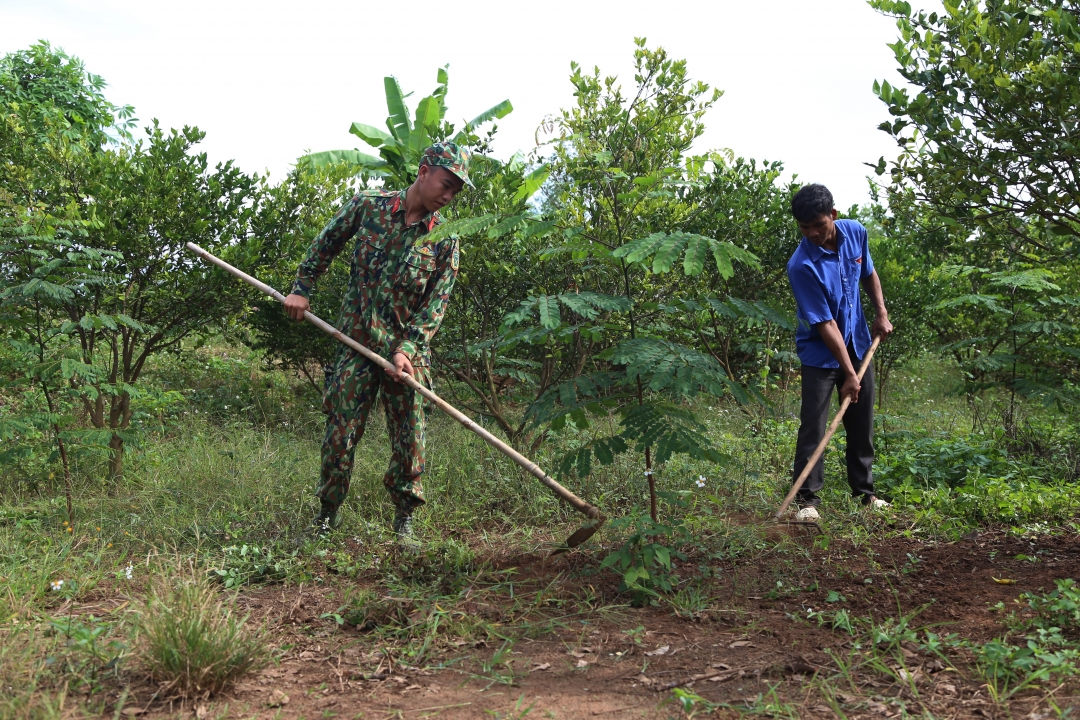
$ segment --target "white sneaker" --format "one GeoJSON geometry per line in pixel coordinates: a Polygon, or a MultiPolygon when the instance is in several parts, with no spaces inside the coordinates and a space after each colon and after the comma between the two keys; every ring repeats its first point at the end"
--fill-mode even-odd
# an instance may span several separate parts
{"type": "Polygon", "coordinates": [[[892,506],[890,503],[874,496],[870,504],[871,509],[876,510],[883,510],[892,506]]]}
{"type": "Polygon", "coordinates": [[[820,516],[815,507],[811,506],[807,506],[800,509],[796,515],[796,521],[804,521],[815,522],[819,520],[820,516]]]}

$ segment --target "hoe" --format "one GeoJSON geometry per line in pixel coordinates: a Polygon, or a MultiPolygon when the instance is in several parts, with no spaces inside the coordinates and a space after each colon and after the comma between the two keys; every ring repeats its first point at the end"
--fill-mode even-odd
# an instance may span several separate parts
{"type": "MultiPolygon", "coordinates": [[[[427,388],[408,376],[404,376],[403,381],[460,423],[510,458],[551,490],[561,499],[586,516],[591,521],[574,532],[563,545],[556,548],[552,554],[557,554],[579,546],[595,534],[606,519],[597,508],[578,497],[549,476],[537,465],[500,440],[427,388]]],[[[225,262],[190,241],[186,247],[199,256],[253,286],[282,304],[286,298],[274,289],[225,262]]],[[[393,365],[382,357],[343,334],[331,325],[309,312],[305,312],[304,318],[309,322],[381,367],[393,369],[393,365]]]]}
{"type": "MultiPolygon", "coordinates": [[[[823,438],[809,459],[805,467],[792,486],[780,507],[774,516],[775,522],[783,522],[782,517],[809,474],[820,458],[837,429],[846,411],[851,403],[851,396],[844,398],[835,416],[829,425],[823,438]]],[[[860,383],[866,371],[881,340],[879,335],[873,341],[857,373],[857,377],[860,383]]],[[[819,526],[813,521],[790,520],[786,524],[809,526],[816,532],[820,532],[819,526]]]]}

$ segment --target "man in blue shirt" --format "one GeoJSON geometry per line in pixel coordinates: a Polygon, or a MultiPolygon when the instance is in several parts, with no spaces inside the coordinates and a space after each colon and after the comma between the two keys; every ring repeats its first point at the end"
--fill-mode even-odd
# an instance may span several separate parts
{"type": "MultiPolygon", "coordinates": [[[[889,504],[875,497],[872,478],[874,381],[872,364],[867,370],[860,385],[856,370],[869,349],[872,335],[886,338],[893,330],[886,311],[880,281],[872,263],[866,228],[855,220],[838,220],[831,192],[821,184],[812,184],[799,189],[792,201],[792,212],[804,237],[786,267],[797,306],[796,348],[802,365],[802,400],[793,478],[798,477],[824,435],[833,388],[839,389],[839,398],[853,398],[843,420],[847,436],[846,456],[848,480],[853,494],[865,504],[878,509],[889,504]],[[875,307],[873,330],[869,329],[862,307],[859,289],[860,283],[875,307]]],[[[800,508],[797,517],[801,520],[818,520],[819,493],[824,485],[823,459],[819,459],[795,499],[800,508]]]]}

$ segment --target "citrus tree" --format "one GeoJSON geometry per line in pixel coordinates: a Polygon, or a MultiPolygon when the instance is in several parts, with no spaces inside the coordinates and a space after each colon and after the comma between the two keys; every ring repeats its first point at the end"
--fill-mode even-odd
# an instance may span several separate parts
{"type": "MultiPolygon", "coordinates": [[[[902,152],[890,169],[889,205],[901,227],[915,219],[925,243],[947,240],[935,271],[943,292],[926,307],[943,351],[955,357],[964,370],[969,397],[993,386],[1009,392],[1005,426],[1013,428],[1017,393],[1061,405],[1076,405],[1080,373],[1080,339],[1076,309],[1080,300],[1076,246],[1080,231],[1080,179],[1076,171],[1080,148],[1077,130],[1080,105],[1080,17],[1074,4],[1048,0],[992,2],[949,0],[941,13],[913,12],[907,2],[872,0],[871,6],[896,17],[901,37],[892,45],[900,72],[913,89],[875,83],[875,90],[895,119],[880,126],[895,138],[902,152]]],[[[876,168],[883,175],[887,165],[882,159],[876,168]]]]}

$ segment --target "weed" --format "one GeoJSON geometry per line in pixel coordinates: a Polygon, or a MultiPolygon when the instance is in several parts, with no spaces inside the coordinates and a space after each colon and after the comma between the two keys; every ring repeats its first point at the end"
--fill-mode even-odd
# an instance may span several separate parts
{"type": "Polygon", "coordinates": [[[637,626],[637,627],[623,631],[631,640],[636,646],[641,646],[644,641],[646,630],[644,626],[637,626]]]}
{"type": "Polygon", "coordinates": [[[480,661],[482,671],[478,677],[489,681],[488,688],[494,684],[515,685],[515,675],[510,657],[514,644],[513,640],[506,640],[490,659],[480,661]]]}
{"type": "Polygon", "coordinates": [[[713,599],[700,584],[686,586],[667,598],[676,616],[693,620],[700,619],[707,614],[713,599]]]}
{"type": "Polygon", "coordinates": [[[165,580],[159,581],[148,600],[139,610],[138,624],[142,635],[139,650],[139,658],[153,679],[161,684],[163,695],[189,698],[204,698],[224,690],[245,674],[263,667],[268,660],[268,652],[261,631],[249,632],[246,616],[238,619],[231,607],[219,599],[210,585],[202,577],[182,577],[177,584],[171,585],[165,580]]]}
{"type": "Polygon", "coordinates": [[[415,609],[412,600],[384,597],[380,597],[371,589],[358,589],[350,592],[346,597],[346,603],[339,607],[336,614],[343,618],[344,622],[354,626],[363,631],[367,631],[384,626],[398,627],[408,623],[409,614],[415,609]]]}
{"type": "Polygon", "coordinates": [[[517,700],[513,708],[508,709],[505,713],[494,710],[485,711],[490,715],[497,720],[519,720],[529,714],[535,705],[535,701],[524,706],[525,699],[523,694],[517,700]]]}
{"type": "Polygon", "coordinates": [[[776,691],[780,683],[775,683],[765,692],[759,693],[756,697],[742,705],[726,706],[744,715],[761,715],[766,717],[798,719],[800,716],[797,707],[782,700],[776,691]]]}
{"type": "Polygon", "coordinates": [[[1064,632],[1075,632],[1080,630],[1080,588],[1073,579],[1061,579],[1056,581],[1056,588],[1047,594],[1039,595],[1030,592],[1024,593],[1021,597],[1035,613],[1036,617],[1033,621],[1034,626],[1046,630],[1055,627],[1059,628],[1064,632]]]}
{"type": "Polygon", "coordinates": [[[827,625],[833,629],[840,629],[845,631],[850,635],[854,635],[856,631],[853,624],[853,620],[847,610],[841,609],[833,613],[822,611],[815,611],[811,610],[808,614],[808,618],[816,620],[819,627],[827,625]]]}
{"type": "Polygon", "coordinates": [[[249,583],[281,581],[287,577],[289,572],[297,563],[297,551],[275,554],[273,547],[243,544],[239,546],[231,546],[225,547],[218,567],[211,570],[211,574],[221,580],[228,590],[249,583]]]}
{"type": "MultiPolygon", "coordinates": [[[[680,519],[669,524],[655,521],[644,511],[636,509],[629,514],[610,522],[612,531],[628,531],[629,535],[621,546],[603,559],[601,567],[614,569],[621,577],[620,592],[630,592],[633,606],[639,607],[649,604],[656,604],[660,593],[670,593],[679,580],[674,571],[673,560],[686,561],[686,555],[677,549],[690,541],[689,531],[680,519]]],[[[659,493],[670,504],[685,508],[685,501],[675,493],[659,493]]]]}
{"type": "Polygon", "coordinates": [[[720,706],[711,702],[687,689],[676,687],[671,692],[671,697],[664,702],[676,702],[689,719],[701,714],[711,714],[720,706]]]}
{"type": "MultiPolygon", "coordinates": [[[[124,641],[111,636],[114,626],[90,615],[85,621],[71,617],[50,620],[49,625],[52,631],[66,638],[66,646],[70,654],[64,659],[66,673],[76,680],[75,684],[88,686],[93,690],[97,690],[99,677],[107,673],[116,674],[119,664],[127,654],[128,644],[124,641]]],[[[52,656],[49,661],[58,660],[58,656],[52,656]]]]}
{"type": "Polygon", "coordinates": [[[1022,645],[1013,645],[1001,640],[993,640],[983,645],[960,643],[974,650],[976,668],[995,702],[1000,703],[1008,699],[1020,691],[1037,684],[1080,674],[1080,650],[1062,636],[1058,628],[1046,630],[1040,628],[1022,645]]]}

